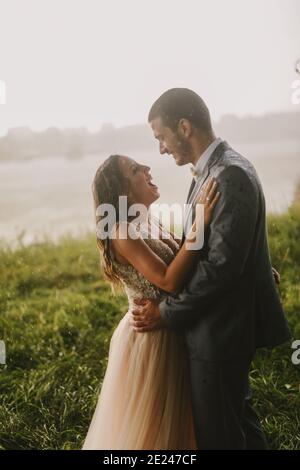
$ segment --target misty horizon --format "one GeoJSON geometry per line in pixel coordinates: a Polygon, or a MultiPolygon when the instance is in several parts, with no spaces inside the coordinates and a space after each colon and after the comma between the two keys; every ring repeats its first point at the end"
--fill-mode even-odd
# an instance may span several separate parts
{"type": "MultiPolygon", "coordinates": [[[[34,133],[44,132],[52,128],[56,128],[62,131],[67,130],[77,130],[84,129],[92,134],[100,132],[105,126],[112,126],[115,130],[124,129],[130,127],[149,125],[147,118],[145,121],[135,122],[121,125],[121,124],[118,125],[112,121],[101,121],[96,128],[91,128],[87,125],[83,123],[76,126],[60,126],[53,123],[41,128],[35,128],[30,125],[25,123],[7,128],[7,129],[4,133],[0,134],[0,139],[5,136],[11,131],[22,129],[27,129],[34,133]]],[[[228,112],[223,114],[216,119],[212,119],[212,125],[214,126],[220,124],[224,119],[231,118],[242,120],[253,120],[263,118],[270,116],[285,115],[300,115],[300,109],[296,106],[295,109],[280,109],[271,111],[267,111],[255,114],[253,113],[236,114],[228,112]]]]}

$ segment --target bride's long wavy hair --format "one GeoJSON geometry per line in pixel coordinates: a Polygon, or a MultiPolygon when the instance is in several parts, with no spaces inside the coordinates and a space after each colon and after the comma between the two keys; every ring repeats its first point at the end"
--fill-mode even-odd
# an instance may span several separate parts
{"type": "MultiPolygon", "coordinates": [[[[119,163],[120,155],[114,154],[107,158],[100,166],[97,170],[92,185],[92,190],[93,194],[96,225],[100,222],[103,217],[96,214],[97,209],[100,204],[111,204],[115,208],[116,214],[116,223],[119,223],[119,196],[126,195],[127,191],[126,179],[123,175],[119,163]]],[[[97,235],[97,244],[100,255],[100,260],[104,274],[110,283],[113,291],[115,286],[121,287],[121,281],[116,270],[111,256],[110,243],[109,237],[103,239],[97,235]]]]}

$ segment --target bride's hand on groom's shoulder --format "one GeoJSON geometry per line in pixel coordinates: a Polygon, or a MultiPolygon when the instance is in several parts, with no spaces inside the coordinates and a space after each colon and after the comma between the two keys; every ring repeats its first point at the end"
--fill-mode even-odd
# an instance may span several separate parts
{"type": "Polygon", "coordinates": [[[164,328],[165,326],[159,310],[159,301],[152,299],[134,299],[134,306],[131,312],[132,318],[130,322],[135,332],[144,332],[164,328]]]}
{"type": "Polygon", "coordinates": [[[206,228],[210,224],[212,217],[213,211],[220,197],[220,192],[216,190],[218,187],[218,183],[216,179],[210,176],[209,178],[200,191],[198,197],[195,202],[196,204],[200,204],[204,205],[204,223],[206,228]]]}

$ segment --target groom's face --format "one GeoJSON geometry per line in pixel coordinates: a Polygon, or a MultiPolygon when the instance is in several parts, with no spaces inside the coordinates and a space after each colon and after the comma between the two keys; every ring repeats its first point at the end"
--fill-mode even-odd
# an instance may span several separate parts
{"type": "Polygon", "coordinates": [[[158,140],[159,144],[159,150],[161,155],[166,154],[166,153],[172,156],[178,166],[181,166],[191,162],[191,158],[192,150],[191,145],[189,141],[185,136],[181,129],[179,129],[175,132],[170,128],[165,126],[160,116],[150,121],[150,124],[154,134],[154,137],[158,140]]]}

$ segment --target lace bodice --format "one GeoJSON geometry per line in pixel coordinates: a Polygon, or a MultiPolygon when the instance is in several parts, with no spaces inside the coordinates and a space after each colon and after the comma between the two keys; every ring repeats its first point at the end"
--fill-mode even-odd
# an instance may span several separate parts
{"type": "MultiPolygon", "coordinates": [[[[132,305],[133,299],[136,298],[151,298],[155,299],[163,296],[166,293],[154,285],[140,273],[131,265],[125,265],[118,262],[113,255],[114,266],[124,286],[125,291],[128,297],[129,305],[132,305]]],[[[168,245],[166,241],[160,238],[143,237],[145,242],[155,254],[159,256],[166,264],[170,264],[179,248],[178,243],[172,238],[167,241],[172,244],[172,248],[168,245]]],[[[146,229],[141,229],[141,234],[146,233],[146,229]]],[[[167,234],[166,230],[163,230],[163,235],[167,234]]]]}

